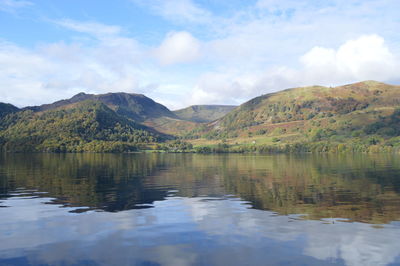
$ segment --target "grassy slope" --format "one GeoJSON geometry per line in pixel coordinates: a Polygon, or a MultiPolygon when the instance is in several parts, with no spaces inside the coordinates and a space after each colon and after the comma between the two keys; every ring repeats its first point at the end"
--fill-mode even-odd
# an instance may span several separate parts
{"type": "MultiPolygon", "coordinates": [[[[386,136],[377,132],[365,133],[365,128],[375,123],[388,121],[395,109],[400,107],[400,86],[393,86],[373,81],[367,81],[333,88],[317,86],[291,89],[271,94],[264,95],[253,99],[243,104],[222,118],[210,124],[205,128],[194,130],[188,137],[202,137],[191,141],[195,145],[215,144],[224,139],[229,144],[280,144],[302,142],[316,142],[320,141],[343,142],[356,140],[360,141],[372,135],[386,139],[393,138],[393,134],[386,136]]],[[[379,130],[384,131],[385,125],[379,130]]],[[[386,129],[392,126],[388,125],[386,129]]]]}
{"type": "Polygon", "coordinates": [[[183,120],[191,121],[201,123],[211,122],[218,119],[222,117],[234,109],[237,106],[225,105],[195,105],[182,109],[173,111],[177,116],[179,118],[183,120]]]}
{"type": "Polygon", "coordinates": [[[187,121],[169,117],[162,117],[149,119],[143,122],[143,124],[159,132],[164,134],[177,136],[181,136],[193,130],[197,127],[199,126],[199,124],[195,122],[187,121]]]}

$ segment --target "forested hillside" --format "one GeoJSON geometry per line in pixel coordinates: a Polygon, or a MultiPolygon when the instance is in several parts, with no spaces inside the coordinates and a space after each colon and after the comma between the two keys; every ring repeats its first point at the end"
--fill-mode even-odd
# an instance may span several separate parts
{"type": "Polygon", "coordinates": [[[1,118],[7,115],[8,114],[16,112],[20,111],[18,110],[20,109],[16,107],[11,104],[4,103],[0,103],[0,118],[1,118]]]}
{"type": "Polygon", "coordinates": [[[146,127],[138,124],[116,113],[101,102],[88,100],[72,105],[66,106],[66,108],[59,108],[38,112],[34,112],[30,110],[9,114],[0,120],[0,139],[3,149],[7,151],[74,152],[89,151],[102,151],[106,152],[129,151],[137,150],[139,144],[156,142],[162,140],[163,137],[146,127]]]}

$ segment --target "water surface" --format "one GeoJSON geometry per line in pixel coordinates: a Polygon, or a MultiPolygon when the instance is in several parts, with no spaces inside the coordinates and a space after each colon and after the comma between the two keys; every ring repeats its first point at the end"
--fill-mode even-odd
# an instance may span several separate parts
{"type": "Polygon", "coordinates": [[[400,265],[400,157],[395,155],[305,155],[297,156],[164,154],[7,154],[0,157],[0,265],[279,265],[400,265]]]}

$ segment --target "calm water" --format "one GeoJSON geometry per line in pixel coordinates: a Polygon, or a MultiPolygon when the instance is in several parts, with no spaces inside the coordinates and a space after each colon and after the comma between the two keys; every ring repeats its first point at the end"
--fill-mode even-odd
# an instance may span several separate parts
{"type": "Polygon", "coordinates": [[[400,265],[400,157],[392,155],[298,156],[155,154],[113,155],[109,154],[9,154],[0,156],[0,265],[215,265],[400,265]]]}

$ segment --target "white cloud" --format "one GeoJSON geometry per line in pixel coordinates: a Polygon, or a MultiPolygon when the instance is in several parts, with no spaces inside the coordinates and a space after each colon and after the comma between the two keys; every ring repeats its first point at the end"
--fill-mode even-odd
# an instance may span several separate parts
{"type": "Polygon", "coordinates": [[[334,83],[351,81],[372,79],[379,80],[389,80],[393,78],[398,78],[399,74],[396,70],[400,66],[396,58],[389,50],[383,38],[377,35],[366,35],[353,40],[348,41],[342,45],[336,50],[329,48],[319,47],[315,47],[299,59],[305,67],[303,71],[312,82],[334,83]]]}
{"type": "Polygon", "coordinates": [[[84,33],[90,34],[95,36],[100,37],[112,35],[117,35],[121,33],[121,28],[118,26],[112,26],[94,22],[81,22],[73,20],[66,19],[62,20],[56,21],[53,22],[68,29],[79,32],[84,33]]]}
{"type": "Polygon", "coordinates": [[[236,67],[205,74],[200,77],[191,94],[190,103],[224,103],[228,102],[235,103],[267,93],[293,87],[319,84],[320,85],[336,85],[366,80],[374,80],[383,81],[400,79],[400,73],[396,70],[400,68],[399,60],[388,48],[383,38],[377,35],[367,35],[347,41],[336,49],[316,46],[299,58],[300,65],[296,68],[285,66],[273,66],[263,71],[245,71],[245,69],[236,67]]]}
{"type": "MultiPolygon", "coordinates": [[[[124,92],[143,93],[152,98],[168,105],[181,107],[179,103],[183,91],[190,86],[184,86],[185,75],[180,76],[168,70],[161,71],[151,58],[154,54],[153,48],[141,45],[135,39],[122,36],[119,29],[98,23],[88,23],[69,20],[67,24],[62,23],[69,28],[96,37],[90,42],[75,42],[69,43],[61,42],[42,44],[32,49],[26,49],[12,43],[0,42],[0,63],[4,70],[0,72],[0,102],[9,102],[18,106],[36,105],[51,102],[69,97],[82,91],[89,93],[124,92]]],[[[188,33],[180,32],[168,35],[165,41],[158,51],[161,60],[166,64],[181,62],[187,62],[196,58],[199,54],[199,45],[196,39],[188,33]]]]}
{"type": "MultiPolygon", "coordinates": [[[[400,82],[398,58],[400,54],[398,31],[400,22],[397,18],[400,7],[400,0],[334,0],[327,2],[304,0],[259,0],[257,4],[253,2],[231,1],[232,5],[241,2],[241,8],[221,11],[222,4],[208,1],[182,0],[130,0],[150,11],[151,15],[144,13],[144,18],[155,20],[145,29],[152,34],[145,35],[135,30],[135,38],[125,36],[127,29],[117,25],[108,25],[93,21],[78,21],[67,19],[51,21],[62,27],[79,33],[79,39],[72,33],[67,40],[53,43],[45,43],[38,47],[22,49],[16,45],[2,46],[2,56],[15,55],[20,61],[9,58],[7,63],[1,66],[15,70],[14,74],[1,74],[0,86],[10,88],[8,92],[0,92],[0,101],[6,100],[21,105],[46,102],[66,96],[76,90],[99,92],[123,90],[141,92],[169,106],[181,107],[185,104],[200,103],[240,103],[258,95],[287,88],[313,84],[330,85],[342,84],[367,79],[374,79],[385,82],[400,82]],[[22,88],[41,91],[46,97],[25,96],[22,88]],[[155,40],[154,36],[165,36],[160,40],[155,40]],[[21,54],[27,57],[21,60],[21,54]],[[66,41],[71,37],[73,42],[66,41]]],[[[0,3],[18,3],[22,1],[0,0],[0,3]]]]}
{"type": "Polygon", "coordinates": [[[268,10],[274,11],[291,8],[298,8],[303,5],[305,1],[299,0],[288,0],[284,1],[278,0],[258,0],[255,7],[263,9],[270,9],[268,10]]]}
{"type": "Polygon", "coordinates": [[[154,54],[159,61],[163,65],[168,65],[178,63],[183,63],[192,62],[200,57],[201,43],[188,32],[170,32],[166,37],[161,44],[156,50],[155,48],[154,54]]]}
{"type": "MultiPolygon", "coordinates": [[[[375,35],[367,35],[345,42],[336,49],[328,47],[315,46],[298,59],[300,65],[296,68],[283,65],[255,69],[234,65],[203,73],[199,75],[191,91],[187,91],[191,81],[183,81],[184,73],[180,76],[168,71],[162,74],[160,69],[149,63],[146,58],[147,50],[139,45],[134,39],[114,35],[98,41],[96,45],[88,47],[77,43],[68,44],[61,42],[41,46],[34,50],[28,50],[9,43],[0,43],[0,64],[5,68],[0,74],[0,84],[2,88],[11,88],[0,92],[1,101],[11,102],[20,106],[45,103],[68,97],[81,91],[96,93],[103,93],[113,91],[123,91],[143,93],[171,107],[178,108],[191,104],[223,104],[230,103],[239,104],[253,97],[291,87],[319,84],[324,85],[335,85],[370,79],[382,81],[400,78],[400,74],[396,71],[400,67],[396,56],[389,50],[382,37],[375,35]]],[[[175,32],[169,34],[157,49],[153,53],[164,66],[180,63],[187,63],[200,58],[201,43],[187,32],[175,32]]]]}
{"type": "Polygon", "coordinates": [[[248,91],[253,89],[258,78],[257,75],[250,73],[242,73],[232,70],[227,70],[223,71],[206,73],[201,76],[200,77],[197,84],[186,101],[187,104],[219,104],[228,102],[238,104],[242,103],[245,99],[254,93],[248,91]]]}
{"type": "Polygon", "coordinates": [[[0,42],[0,64],[4,67],[0,74],[0,88],[8,88],[0,91],[0,101],[7,102],[22,106],[47,103],[64,98],[68,98],[77,93],[83,91],[91,93],[101,93],[117,91],[135,92],[138,87],[146,85],[139,82],[147,75],[138,65],[143,52],[135,40],[117,35],[119,31],[115,28],[104,25],[89,23],[81,23],[69,21],[68,25],[73,29],[90,34],[104,34],[100,38],[89,46],[79,43],[67,44],[63,42],[40,45],[34,49],[25,49],[10,43],[0,42]]]}
{"type": "Polygon", "coordinates": [[[160,15],[166,19],[177,22],[205,23],[209,22],[211,15],[209,11],[200,7],[195,3],[191,0],[134,0],[132,1],[141,5],[149,8],[155,13],[160,15]]]}
{"type": "Polygon", "coordinates": [[[33,3],[28,1],[24,1],[20,0],[21,1],[13,0],[0,0],[0,11],[2,11],[12,13],[19,9],[28,7],[33,5],[33,3]]]}

